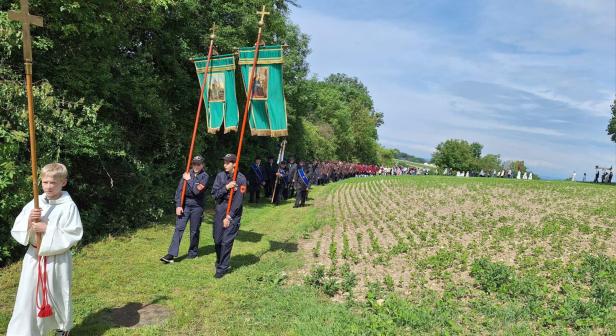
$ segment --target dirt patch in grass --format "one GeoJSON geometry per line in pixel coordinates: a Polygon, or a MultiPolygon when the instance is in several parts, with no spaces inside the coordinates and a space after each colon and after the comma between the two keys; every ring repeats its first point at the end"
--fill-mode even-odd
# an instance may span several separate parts
{"type": "Polygon", "coordinates": [[[165,306],[157,304],[151,304],[145,305],[133,302],[134,303],[129,303],[122,307],[109,310],[103,315],[103,319],[115,326],[122,327],[137,328],[145,326],[162,324],[164,322],[171,316],[171,311],[165,306]]]}

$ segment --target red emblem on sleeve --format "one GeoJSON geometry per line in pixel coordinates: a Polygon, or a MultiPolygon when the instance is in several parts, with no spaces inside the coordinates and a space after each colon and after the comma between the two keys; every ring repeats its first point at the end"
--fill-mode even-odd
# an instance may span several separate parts
{"type": "Polygon", "coordinates": [[[240,191],[243,195],[244,194],[246,193],[246,189],[247,189],[246,185],[241,185],[240,187],[240,191]]]}

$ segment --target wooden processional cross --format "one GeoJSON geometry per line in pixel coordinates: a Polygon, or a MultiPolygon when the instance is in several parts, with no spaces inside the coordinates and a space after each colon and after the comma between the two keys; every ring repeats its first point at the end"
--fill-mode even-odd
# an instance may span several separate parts
{"type": "MultiPolygon", "coordinates": [[[[26,87],[28,111],[30,146],[31,158],[32,180],[34,206],[37,210],[39,208],[38,195],[38,181],[37,162],[36,139],[32,85],[32,47],[30,29],[30,25],[41,27],[43,26],[43,18],[38,16],[31,15],[29,12],[29,5],[28,0],[20,0],[21,11],[9,11],[8,16],[10,20],[22,22],[22,27],[23,49],[26,80],[26,87]]],[[[40,246],[40,234],[37,234],[37,247],[40,246]]]]}

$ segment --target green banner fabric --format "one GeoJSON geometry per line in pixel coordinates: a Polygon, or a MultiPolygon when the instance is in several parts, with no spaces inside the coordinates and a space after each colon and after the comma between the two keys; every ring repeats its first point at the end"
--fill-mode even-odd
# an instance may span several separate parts
{"type": "MultiPolygon", "coordinates": [[[[237,102],[235,83],[235,71],[236,67],[234,55],[221,55],[212,57],[209,66],[207,80],[207,88],[204,93],[204,102],[206,105],[207,127],[207,132],[213,134],[217,133],[224,124],[224,134],[233,131],[238,131],[239,113],[237,102]]],[[[193,58],[201,89],[204,87],[203,79],[207,63],[207,57],[193,58]]]]}
{"type": "MultiPolygon", "coordinates": [[[[282,74],[283,54],[282,46],[278,45],[260,47],[254,85],[253,86],[253,95],[249,120],[252,135],[263,136],[279,137],[288,135],[287,120],[286,103],[283,90],[283,78],[282,74]]],[[[239,63],[246,92],[248,92],[248,82],[254,59],[254,47],[247,47],[239,49],[239,63]]]]}

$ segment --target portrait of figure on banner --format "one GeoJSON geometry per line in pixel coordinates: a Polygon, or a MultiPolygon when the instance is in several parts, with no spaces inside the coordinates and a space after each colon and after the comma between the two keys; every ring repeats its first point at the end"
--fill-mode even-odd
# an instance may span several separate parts
{"type": "Polygon", "coordinates": [[[256,75],[255,78],[253,95],[253,99],[268,99],[268,91],[269,67],[257,67],[256,75]]]}
{"type": "Polygon", "coordinates": [[[225,75],[222,71],[217,73],[210,74],[210,84],[208,90],[208,100],[211,102],[225,102],[225,75]]]}

